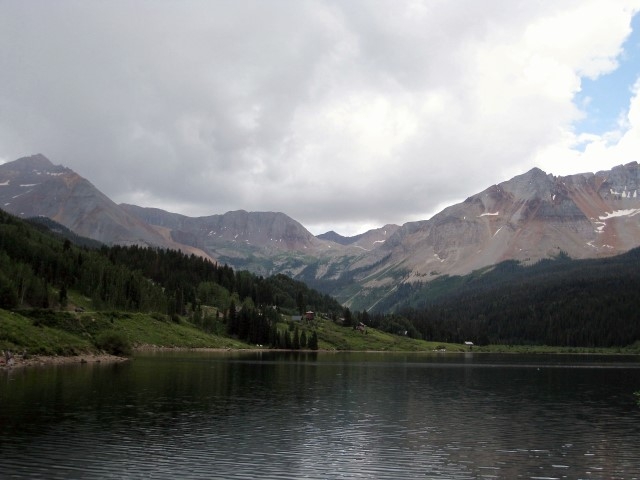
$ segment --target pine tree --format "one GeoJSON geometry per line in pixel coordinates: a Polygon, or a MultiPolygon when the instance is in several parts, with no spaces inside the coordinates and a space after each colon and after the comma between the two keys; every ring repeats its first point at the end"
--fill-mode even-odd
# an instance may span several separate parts
{"type": "Polygon", "coordinates": [[[349,308],[345,308],[343,313],[344,319],[344,326],[347,327],[351,327],[355,326],[353,323],[353,317],[351,312],[349,308]]]}
{"type": "Polygon", "coordinates": [[[15,288],[5,276],[0,272],[0,308],[9,309],[13,308],[18,306],[18,296],[15,288]]]}
{"type": "Polygon", "coordinates": [[[293,349],[295,350],[299,350],[300,348],[300,341],[299,330],[297,326],[296,325],[293,337],[292,346],[293,349]]]}
{"type": "Polygon", "coordinates": [[[318,339],[317,332],[313,331],[308,343],[308,348],[311,350],[318,350],[318,339]]]}
{"type": "Polygon", "coordinates": [[[296,298],[296,304],[300,315],[304,315],[306,309],[306,305],[305,301],[304,296],[301,290],[300,289],[297,293],[296,298]]]}
{"type": "Polygon", "coordinates": [[[227,323],[228,333],[231,335],[236,335],[238,331],[237,318],[235,302],[232,300],[229,307],[229,311],[227,319],[227,323]]]}
{"type": "Polygon", "coordinates": [[[60,307],[62,308],[66,308],[68,303],[68,296],[67,289],[66,285],[63,284],[59,291],[59,299],[60,307]]]}

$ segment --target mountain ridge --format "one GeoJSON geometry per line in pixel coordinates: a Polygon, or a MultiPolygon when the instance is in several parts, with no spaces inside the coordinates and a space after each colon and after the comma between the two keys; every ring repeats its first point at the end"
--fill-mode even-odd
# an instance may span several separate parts
{"type": "Polygon", "coordinates": [[[68,168],[54,165],[41,154],[0,165],[0,207],[19,216],[47,216],[81,235],[108,243],[138,244],[180,249],[259,274],[269,275],[283,273],[335,296],[348,306],[367,308],[401,283],[430,281],[441,276],[462,274],[507,260],[529,263],[564,252],[573,258],[591,258],[615,255],[640,245],[640,168],[636,161],[604,171],[556,177],[536,168],[488,188],[444,209],[429,219],[381,227],[353,237],[344,237],[334,232],[313,236],[302,224],[280,212],[250,212],[239,210],[219,215],[191,217],[154,208],[114,203],[86,180],[68,168]]]}

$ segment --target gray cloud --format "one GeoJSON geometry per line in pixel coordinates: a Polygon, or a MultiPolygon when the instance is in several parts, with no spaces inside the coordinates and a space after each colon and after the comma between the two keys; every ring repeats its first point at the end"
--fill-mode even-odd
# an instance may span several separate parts
{"type": "MultiPolygon", "coordinates": [[[[237,209],[283,211],[317,233],[327,227],[352,235],[367,227],[425,218],[444,203],[456,201],[537,165],[577,165],[572,126],[581,114],[572,101],[580,86],[580,74],[594,77],[613,70],[638,4],[637,0],[612,5],[604,0],[555,2],[551,5],[524,1],[493,1],[489,2],[280,0],[154,2],[139,0],[116,2],[62,0],[58,2],[5,0],[0,7],[0,159],[9,160],[39,152],[87,177],[114,200],[164,208],[189,215],[205,215],[237,209]],[[568,39],[550,44],[541,31],[568,39]],[[602,17],[615,28],[601,29],[602,17]]],[[[610,156],[601,157],[602,168],[610,168],[610,156]]]]}

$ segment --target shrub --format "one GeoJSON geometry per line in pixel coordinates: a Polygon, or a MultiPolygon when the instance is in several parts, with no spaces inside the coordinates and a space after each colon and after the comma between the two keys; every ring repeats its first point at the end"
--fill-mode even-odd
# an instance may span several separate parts
{"type": "Polygon", "coordinates": [[[108,331],[102,333],[96,338],[95,343],[98,348],[112,355],[121,356],[129,356],[132,352],[132,348],[127,338],[119,332],[108,331]]]}

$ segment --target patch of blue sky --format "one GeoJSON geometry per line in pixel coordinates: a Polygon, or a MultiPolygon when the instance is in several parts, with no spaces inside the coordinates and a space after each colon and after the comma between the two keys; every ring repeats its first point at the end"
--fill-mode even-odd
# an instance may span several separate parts
{"type": "Polygon", "coordinates": [[[628,110],[633,87],[640,76],[640,14],[636,14],[632,20],[632,31],[623,46],[623,51],[618,59],[618,67],[613,71],[595,79],[583,78],[581,84],[581,91],[575,96],[574,101],[579,108],[585,113],[585,117],[574,125],[576,134],[584,133],[601,135],[617,128],[620,117],[628,110]]]}

